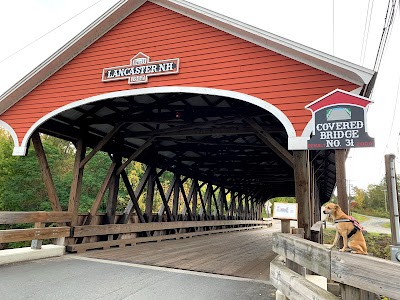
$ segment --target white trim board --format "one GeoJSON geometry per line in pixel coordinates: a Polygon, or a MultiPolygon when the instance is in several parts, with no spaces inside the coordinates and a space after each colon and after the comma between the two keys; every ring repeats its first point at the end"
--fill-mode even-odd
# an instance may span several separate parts
{"type": "Polygon", "coordinates": [[[34,131],[42,124],[54,116],[64,111],[87,104],[112,98],[133,96],[138,95],[165,93],[183,93],[200,94],[221,96],[248,102],[268,111],[276,117],[281,122],[285,129],[289,139],[296,137],[296,133],[292,123],[284,113],[275,106],[261,99],[243,93],[225,90],[209,88],[193,87],[171,86],[167,86],[165,87],[143,88],[140,89],[126,90],[114,92],[98,95],[77,101],[61,107],[47,114],[34,123],[29,129],[23,139],[21,145],[15,144],[14,152],[13,155],[25,155],[24,148],[26,150],[30,138],[34,131]]]}

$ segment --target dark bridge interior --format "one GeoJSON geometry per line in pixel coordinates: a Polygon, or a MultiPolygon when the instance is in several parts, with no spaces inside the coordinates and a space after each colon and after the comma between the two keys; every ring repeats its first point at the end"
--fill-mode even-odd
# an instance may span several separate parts
{"type": "MultiPolygon", "coordinates": [[[[259,201],[265,201],[270,198],[295,195],[294,177],[292,164],[290,160],[291,152],[287,150],[287,134],[279,120],[269,112],[255,105],[239,100],[219,96],[182,93],[165,93],[113,98],[83,105],[63,112],[42,124],[38,131],[74,142],[83,136],[87,146],[93,148],[106,137],[108,141],[102,145],[102,150],[116,156],[134,160],[182,175],[204,181],[252,196],[259,201]]],[[[329,199],[335,186],[335,167],[333,151],[310,151],[310,159],[313,175],[319,191],[319,198],[322,204],[329,199]]]]}

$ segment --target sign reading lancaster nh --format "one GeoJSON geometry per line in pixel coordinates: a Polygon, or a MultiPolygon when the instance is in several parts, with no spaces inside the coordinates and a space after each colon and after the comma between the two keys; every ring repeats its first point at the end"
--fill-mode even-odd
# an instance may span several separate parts
{"type": "Polygon", "coordinates": [[[307,149],[341,149],[363,147],[374,147],[375,144],[374,139],[369,136],[366,130],[366,114],[367,108],[371,101],[366,98],[341,90],[335,90],[306,106],[306,109],[312,110],[312,118],[314,125],[313,134],[307,145],[307,149]]]}
{"type": "Polygon", "coordinates": [[[163,60],[155,61],[150,62],[150,57],[140,52],[132,58],[129,65],[113,67],[103,69],[102,80],[104,82],[120,80],[126,80],[127,78],[129,84],[147,83],[150,76],[158,76],[162,75],[175,74],[179,73],[179,58],[163,60]]]}

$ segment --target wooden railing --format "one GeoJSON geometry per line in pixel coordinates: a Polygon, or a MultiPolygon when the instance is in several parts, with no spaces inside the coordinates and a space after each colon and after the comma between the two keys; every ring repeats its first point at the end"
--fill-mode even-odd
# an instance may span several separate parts
{"type": "Polygon", "coordinates": [[[167,222],[138,223],[124,224],[93,225],[77,226],[72,229],[72,237],[75,238],[75,243],[67,246],[67,251],[80,253],[90,249],[106,249],[112,247],[122,247],[139,243],[151,241],[159,241],[171,239],[188,238],[201,235],[259,228],[271,225],[271,221],[245,220],[215,220],[211,221],[189,221],[167,222]]]}
{"type": "Polygon", "coordinates": [[[287,268],[284,263],[286,259],[298,264],[308,270],[325,277],[341,284],[341,299],[349,300],[366,299],[375,299],[373,294],[383,295],[395,299],[400,299],[400,289],[399,285],[400,271],[400,264],[386,260],[373,257],[329,250],[323,245],[300,238],[289,234],[275,233],[273,237],[273,251],[280,255],[271,262],[270,271],[270,279],[274,286],[286,296],[290,299],[338,299],[335,295],[319,287],[307,280],[301,275],[287,268]]]}
{"type": "Polygon", "coordinates": [[[0,225],[29,224],[34,224],[34,228],[18,229],[12,229],[0,230],[0,243],[4,243],[26,241],[33,241],[32,246],[33,248],[40,249],[41,245],[41,240],[66,237],[70,236],[70,227],[66,226],[61,226],[57,225],[67,222],[71,222],[71,214],[67,212],[0,212],[0,225]],[[52,223],[50,227],[45,227],[47,223],[52,223]],[[56,226],[52,225],[56,224],[56,226]]]}

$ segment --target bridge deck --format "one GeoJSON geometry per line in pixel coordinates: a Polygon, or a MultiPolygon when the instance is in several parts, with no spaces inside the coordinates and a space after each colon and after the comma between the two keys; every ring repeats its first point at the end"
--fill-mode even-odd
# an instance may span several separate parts
{"type": "Polygon", "coordinates": [[[272,233],[278,230],[275,224],[273,228],[209,235],[185,239],[139,244],[131,247],[92,251],[81,255],[87,257],[116,261],[149,265],[165,267],[241,277],[260,280],[269,280],[269,263],[276,255],[272,250],[272,233]]]}

